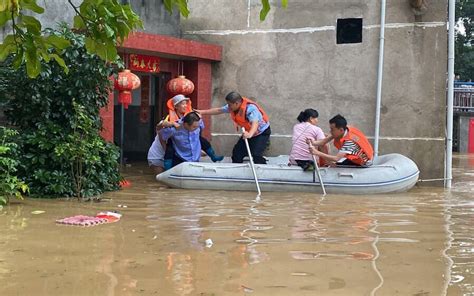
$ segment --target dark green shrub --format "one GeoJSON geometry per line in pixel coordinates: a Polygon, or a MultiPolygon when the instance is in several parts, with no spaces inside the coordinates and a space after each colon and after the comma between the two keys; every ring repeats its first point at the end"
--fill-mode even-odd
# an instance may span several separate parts
{"type": "Polygon", "coordinates": [[[113,67],[94,55],[88,54],[85,49],[84,36],[77,34],[63,26],[59,31],[48,30],[49,33],[65,37],[73,44],[61,54],[69,69],[69,73],[65,73],[62,67],[53,61],[42,64],[42,71],[36,79],[29,79],[24,66],[17,70],[12,70],[10,57],[0,68],[0,101],[4,102],[7,120],[19,129],[19,174],[31,188],[31,194],[52,197],[67,196],[88,197],[95,196],[106,191],[118,189],[120,179],[119,168],[117,161],[119,154],[117,147],[104,141],[99,134],[101,124],[99,109],[107,104],[111,85],[109,77],[113,72],[113,67]]]}
{"type": "Polygon", "coordinates": [[[14,137],[18,135],[17,131],[0,126],[0,205],[4,205],[7,204],[10,198],[14,197],[18,199],[22,199],[24,194],[28,192],[28,187],[25,183],[18,179],[16,175],[19,162],[17,159],[18,153],[18,146],[14,141],[14,137]]]}

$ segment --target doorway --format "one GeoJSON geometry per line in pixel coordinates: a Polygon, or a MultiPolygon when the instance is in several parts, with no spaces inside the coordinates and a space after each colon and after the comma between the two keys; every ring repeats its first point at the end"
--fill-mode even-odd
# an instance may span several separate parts
{"type": "MultiPolygon", "coordinates": [[[[171,74],[166,72],[153,74],[136,72],[135,74],[140,78],[141,83],[140,87],[132,92],[132,102],[127,109],[123,110],[124,125],[123,138],[123,151],[124,163],[135,162],[146,162],[148,150],[155,137],[155,125],[167,114],[166,103],[167,98],[166,83],[171,79],[171,74]]],[[[122,105],[118,103],[118,92],[116,91],[114,95],[114,141],[119,147],[121,142],[122,109],[122,105]]]]}

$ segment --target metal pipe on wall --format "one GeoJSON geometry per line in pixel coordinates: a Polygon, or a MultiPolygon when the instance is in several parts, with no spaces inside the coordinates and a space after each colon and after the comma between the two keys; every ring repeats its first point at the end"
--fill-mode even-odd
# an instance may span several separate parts
{"type": "Polygon", "coordinates": [[[448,82],[447,105],[446,130],[446,144],[445,167],[445,188],[451,188],[452,182],[452,157],[453,135],[453,108],[454,86],[454,55],[455,33],[455,0],[449,0],[448,9],[449,23],[448,46],[448,82]]]}
{"type": "MultiPolygon", "coordinates": [[[[123,104],[119,104],[121,105],[120,109],[121,113],[120,134],[120,165],[123,169],[124,163],[124,132],[125,116],[124,112],[125,112],[123,104]]],[[[125,64],[125,69],[128,69],[129,65],[128,57],[127,54],[124,54],[125,64]]],[[[132,99],[133,101],[133,96],[132,99]]]]}
{"type": "Polygon", "coordinates": [[[374,158],[378,157],[379,144],[380,122],[380,115],[382,92],[383,73],[384,59],[384,52],[385,26],[386,4],[386,0],[381,0],[381,22],[380,29],[379,52],[378,68],[377,81],[376,106],[375,125],[374,148],[374,158]]]}

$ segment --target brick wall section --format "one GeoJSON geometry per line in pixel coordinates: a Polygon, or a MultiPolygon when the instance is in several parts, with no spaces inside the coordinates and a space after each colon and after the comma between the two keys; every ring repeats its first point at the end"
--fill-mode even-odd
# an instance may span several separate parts
{"type": "MultiPolygon", "coordinates": [[[[192,103],[194,108],[199,109],[207,109],[211,107],[211,90],[212,86],[211,71],[211,64],[209,61],[201,60],[191,61],[186,62],[184,67],[187,78],[194,82],[195,88],[194,92],[190,96],[192,103]]],[[[205,129],[203,133],[204,137],[210,140],[211,135],[210,131],[211,123],[211,116],[204,116],[205,129]]]]}
{"type": "MultiPolygon", "coordinates": [[[[220,61],[222,57],[222,46],[210,44],[167,36],[138,32],[130,35],[123,45],[118,49],[121,54],[128,53],[135,53],[158,56],[167,56],[161,59],[160,66],[162,72],[170,72],[173,79],[177,76],[178,64],[179,60],[184,60],[184,75],[195,84],[195,90],[190,96],[194,108],[199,109],[206,109],[211,107],[211,91],[212,87],[211,66],[211,62],[220,61]]],[[[114,113],[113,108],[108,108],[114,104],[112,93],[109,99],[109,105],[101,109],[100,113],[103,121],[103,130],[100,134],[108,141],[113,141],[114,133],[113,123],[114,113]]],[[[207,116],[204,120],[206,127],[203,135],[210,140],[211,117],[207,116]]]]}
{"type": "Polygon", "coordinates": [[[214,61],[220,61],[222,54],[222,48],[221,46],[183,39],[176,38],[162,35],[156,35],[138,32],[137,32],[130,35],[128,39],[124,43],[121,48],[129,52],[138,52],[146,54],[163,54],[174,55],[178,57],[183,57],[197,59],[202,59],[214,61]]]}
{"type": "Polygon", "coordinates": [[[105,140],[109,142],[113,142],[114,136],[114,95],[113,91],[109,93],[109,100],[108,105],[100,109],[100,117],[101,115],[103,125],[100,134],[105,140]]]}

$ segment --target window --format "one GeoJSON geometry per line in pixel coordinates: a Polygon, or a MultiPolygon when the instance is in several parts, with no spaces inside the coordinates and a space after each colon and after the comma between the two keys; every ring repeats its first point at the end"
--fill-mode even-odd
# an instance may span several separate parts
{"type": "Polygon", "coordinates": [[[337,19],[337,44],[360,43],[362,42],[362,34],[363,18],[348,18],[346,19],[337,19]]]}

